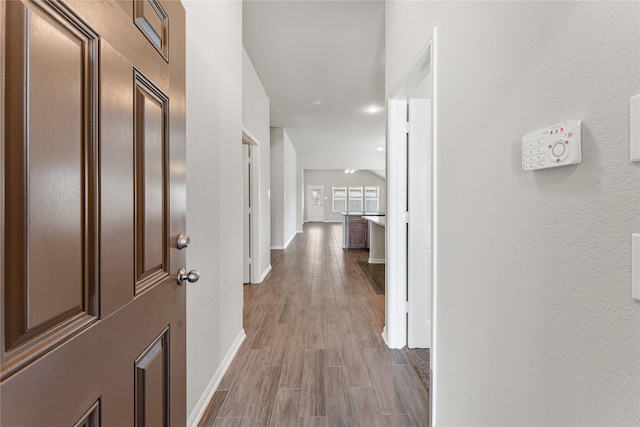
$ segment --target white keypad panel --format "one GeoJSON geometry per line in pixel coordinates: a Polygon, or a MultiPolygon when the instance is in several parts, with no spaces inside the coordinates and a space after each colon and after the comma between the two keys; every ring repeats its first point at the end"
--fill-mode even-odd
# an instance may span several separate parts
{"type": "Polygon", "coordinates": [[[522,144],[523,156],[522,163],[525,170],[539,169],[545,167],[546,153],[547,149],[545,145],[544,146],[545,142],[544,138],[539,140],[530,142],[526,142],[522,144]]]}
{"type": "Polygon", "coordinates": [[[522,144],[522,169],[526,171],[576,164],[581,163],[581,132],[580,134],[581,122],[578,120],[563,122],[553,126],[529,133],[523,137],[522,144]]]}

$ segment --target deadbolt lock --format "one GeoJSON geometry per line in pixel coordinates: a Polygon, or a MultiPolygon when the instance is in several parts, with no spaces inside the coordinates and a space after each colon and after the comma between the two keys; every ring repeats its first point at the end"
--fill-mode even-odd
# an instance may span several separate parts
{"type": "Polygon", "coordinates": [[[180,234],[177,238],[177,245],[178,249],[183,249],[188,247],[190,243],[190,238],[188,235],[184,234],[180,234]]]}

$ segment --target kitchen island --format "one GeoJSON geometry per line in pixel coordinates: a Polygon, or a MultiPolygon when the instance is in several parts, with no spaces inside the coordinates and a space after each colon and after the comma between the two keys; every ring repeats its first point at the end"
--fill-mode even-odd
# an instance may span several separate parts
{"type": "Polygon", "coordinates": [[[385,212],[373,211],[374,212],[365,211],[355,212],[351,211],[349,212],[340,212],[343,217],[343,249],[348,250],[367,250],[369,247],[369,228],[368,221],[362,218],[363,216],[376,217],[385,217],[385,212]]]}
{"type": "Polygon", "coordinates": [[[368,262],[371,264],[384,264],[386,257],[385,252],[386,248],[385,241],[386,216],[363,216],[361,217],[369,222],[369,226],[368,230],[369,234],[368,238],[369,242],[369,258],[368,262]]]}

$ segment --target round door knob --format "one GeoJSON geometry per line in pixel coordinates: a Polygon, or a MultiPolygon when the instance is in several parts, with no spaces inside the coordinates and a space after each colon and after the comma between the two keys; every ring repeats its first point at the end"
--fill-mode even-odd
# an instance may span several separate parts
{"type": "Polygon", "coordinates": [[[200,277],[200,273],[196,270],[192,270],[187,273],[185,268],[181,268],[178,273],[177,277],[178,285],[182,285],[184,281],[187,281],[191,283],[194,283],[198,281],[200,277]]]}

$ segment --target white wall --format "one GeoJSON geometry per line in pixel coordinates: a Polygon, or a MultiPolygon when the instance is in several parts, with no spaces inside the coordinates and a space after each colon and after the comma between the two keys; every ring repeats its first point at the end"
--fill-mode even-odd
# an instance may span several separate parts
{"type": "Polygon", "coordinates": [[[201,276],[198,283],[188,285],[187,298],[187,412],[190,423],[207,402],[208,396],[219,379],[234,347],[244,334],[242,327],[242,240],[237,238],[242,232],[242,204],[241,193],[242,171],[241,155],[242,75],[242,2],[215,2],[185,1],[187,28],[187,203],[187,231],[192,240],[187,254],[188,269],[199,269],[201,276]]]}
{"type": "Polygon", "coordinates": [[[284,128],[270,128],[270,143],[271,149],[270,164],[271,174],[270,178],[271,198],[271,248],[280,248],[284,247],[284,161],[284,128]]]}
{"type": "MultiPolygon", "coordinates": [[[[343,170],[305,170],[305,185],[324,185],[324,222],[335,221],[337,222],[342,221],[342,215],[338,212],[333,212],[332,207],[332,186],[379,186],[379,211],[386,211],[386,187],[385,180],[378,176],[368,171],[358,171],[353,174],[345,174],[343,170]]],[[[306,219],[306,208],[305,210],[305,221],[306,219]]]]}
{"type": "Polygon", "coordinates": [[[296,213],[296,230],[299,234],[303,232],[304,215],[305,197],[304,179],[305,173],[303,169],[300,166],[298,160],[297,164],[296,177],[297,187],[296,192],[297,196],[296,213]]]}
{"type": "Polygon", "coordinates": [[[363,170],[368,169],[383,171],[385,168],[385,156],[384,152],[366,153],[362,153],[354,154],[329,151],[302,152],[298,154],[298,166],[302,169],[359,169],[363,170]]]}
{"type": "Polygon", "coordinates": [[[295,235],[297,231],[298,190],[297,175],[297,154],[285,129],[284,131],[284,178],[283,182],[284,188],[284,242],[286,246],[295,235]]]}
{"type": "Polygon", "coordinates": [[[257,248],[253,254],[252,264],[254,274],[252,278],[254,282],[263,277],[270,267],[270,244],[271,240],[270,201],[269,195],[270,185],[270,154],[269,99],[250,59],[243,47],[243,50],[242,125],[260,145],[253,147],[254,158],[253,171],[259,175],[258,193],[259,197],[253,201],[254,214],[260,222],[257,248]]]}
{"type": "Polygon", "coordinates": [[[297,226],[298,209],[297,154],[285,129],[281,128],[271,128],[271,247],[275,249],[284,249],[296,234],[297,226]]]}
{"type": "Polygon", "coordinates": [[[386,2],[386,89],[390,95],[430,37],[433,27],[438,26],[438,243],[438,264],[434,406],[435,425],[640,425],[640,303],[631,300],[630,233],[640,231],[640,166],[629,162],[629,97],[640,94],[640,2],[412,2],[390,1],[386,2]],[[521,170],[521,139],[525,133],[568,119],[583,120],[583,164],[529,173],[521,170]]]}

